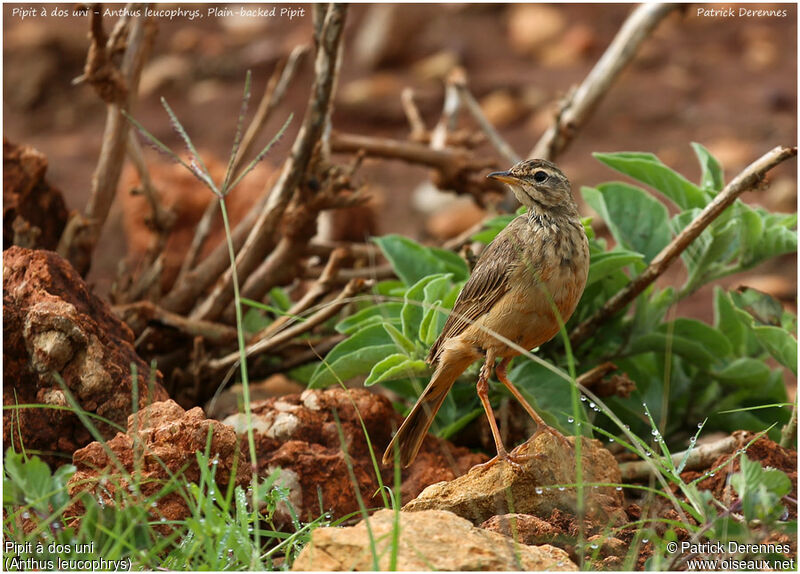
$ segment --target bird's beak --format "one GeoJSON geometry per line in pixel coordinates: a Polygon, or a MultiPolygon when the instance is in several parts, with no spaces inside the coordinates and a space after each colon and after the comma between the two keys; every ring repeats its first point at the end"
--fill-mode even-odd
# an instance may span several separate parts
{"type": "Polygon", "coordinates": [[[518,178],[513,175],[507,171],[499,171],[490,173],[485,177],[497,180],[507,184],[513,184],[518,182],[518,178]]]}

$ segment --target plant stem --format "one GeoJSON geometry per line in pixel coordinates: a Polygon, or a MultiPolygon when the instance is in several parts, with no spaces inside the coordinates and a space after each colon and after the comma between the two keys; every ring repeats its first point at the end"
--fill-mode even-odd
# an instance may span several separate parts
{"type": "MultiPolygon", "coordinates": [[[[255,442],[252,421],[252,414],[249,389],[249,381],[247,367],[247,356],[238,277],[235,262],[236,258],[234,250],[230,225],[224,197],[218,196],[219,206],[223,221],[231,268],[237,331],[237,338],[240,360],[240,367],[246,423],[248,444],[252,474],[252,492],[257,492],[257,484],[258,480],[255,442]]],[[[260,530],[258,526],[258,506],[253,500],[255,547],[252,558],[251,569],[254,569],[255,562],[258,558],[258,550],[260,546],[260,530]]]]}

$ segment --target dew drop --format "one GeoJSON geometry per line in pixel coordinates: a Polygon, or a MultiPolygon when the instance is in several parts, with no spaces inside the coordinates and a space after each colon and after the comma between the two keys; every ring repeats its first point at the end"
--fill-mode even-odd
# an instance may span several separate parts
{"type": "Polygon", "coordinates": [[[611,443],[615,442],[615,439],[612,437],[609,438],[609,443],[611,443]]]}
{"type": "Polygon", "coordinates": [[[699,422],[697,426],[700,430],[703,426],[703,423],[701,422],[700,423],[699,422]]]}
{"type": "Polygon", "coordinates": [[[214,460],[213,458],[212,465],[216,465],[215,466],[219,464],[219,461],[216,457],[214,460]]]}
{"type": "Polygon", "coordinates": [[[161,516],[163,517],[160,518],[160,522],[165,523],[166,521],[166,517],[161,516]]]}
{"type": "Polygon", "coordinates": [[[31,517],[30,513],[26,511],[22,513],[22,518],[27,520],[28,519],[31,517]]]}
{"type": "Polygon", "coordinates": [[[151,503],[151,507],[156,508],[158,505],[156,501],[154,501],[151,503]]]}
{"type": "Polygon", "coordinates": [[[689,442],[692,446],[693,445],[696,443],[696,439],[695,437],[691,437],[689,442]]]}
{"type": "Polygon", "coordinates": [[[651,431],[651,435],[655,436],[659,436],[660,433],[659,433],[658,429],[652,429],[651,431]]]}
{"type": "Polygon", "coordinates": [[[572,423],[574,422],[574,418],[571,416],[570,415],[567,419],[568,423],[572,423]]]}
{"type": "Polygon", "coordinates": [[[647,544],[649,541],[649,539],[647,538],[643,538],[642,541],[643,544],[647,544]]]}
{"type": "Polygon", "coordinates": [[[617,491],[622,491],[623,489],[623,487],[622,486],[618,486],[614,489],[617,491]]]}
{"type": "Polygon", "coordinates": [[[589,402],[589,407],[593,409],[597,408],[596,407],[596,404],[593,402],[589,402]]]}
{"type": "Polygon", "coordinates": [[[630,430],[630,426],[626,424],[624,426],[626,430],[630,430]]]}
{"type": "Polygon", "coordinates": [[[716,475],[714,474],[716,473],[712,472],[708,474],[710,475],[708,476],[712,477],[716,475]]]}
{"type": "Polygon", "coordinates": [[[565,492],[566,487],[565,487],[561,486],[563,487],[558,487],[558,490],[563,492],[564,490],[565,492]]]}
{"type": "Polygon", "coordinates": [[[590,546],[591,549],[595,549],[599,548],[599,545],[595,543],[590,544],[590,546]]]}
{"type": "Polygon", "coordinates": [[[541,494],[543,493],[543,489],[540,487],[536,487],[535,490],[536,494],[541,494]]]}
{"type": "Polygon", "coordinates": [[[588,399],[587,398],[585,395],[581,395],[580,398],[581,401],[584,402],[588,399]]]}

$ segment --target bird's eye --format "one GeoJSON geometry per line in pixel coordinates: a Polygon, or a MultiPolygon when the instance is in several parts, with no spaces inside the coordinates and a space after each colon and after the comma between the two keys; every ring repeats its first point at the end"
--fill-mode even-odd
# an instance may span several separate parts
{"type": "Polygon", "coordinates": [[[537,183],[541,183],[545,181],[548,177],[547,173],[544,171],[538,171],[534,173],[533,178],[537,183]]]}

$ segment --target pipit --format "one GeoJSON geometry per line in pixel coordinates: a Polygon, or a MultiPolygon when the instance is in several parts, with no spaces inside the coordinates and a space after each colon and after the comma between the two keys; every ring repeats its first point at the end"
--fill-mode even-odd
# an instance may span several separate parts
{"type": "Polygon", "coordinates": [[[512,358],[520,354],[520,349],[530,350],[550,340],[573,313],[585,287],[589,266],[588,242],[567,177],[553,164],[544,160],[534,159],[520,162],[507,171],[490,173],[487,177],[505,182],[528,211],[513,220],[482,252],[469,279],[460,293],[439,337],[433,345],[427,359],[435,368],[432,378],[385,451],[382,463],[392,464],[396,444],[402,466],[408,466],[413,461],[436,414],[452,385],[471,363],[486,355],[477,384],[477,393],[486,413],[498,455],[489,462],[504,460],[517,467],[525,458],[506,451],[488,397],[488,381],[494,369],[497,377],[522,405],[538,426],[536,433],[550,432],[566,444],[566,439],[555,429],[546,424],[507,377],[506,369],[512,358]],[[493,369],[498,358],[501,362],[493,369]]]}

